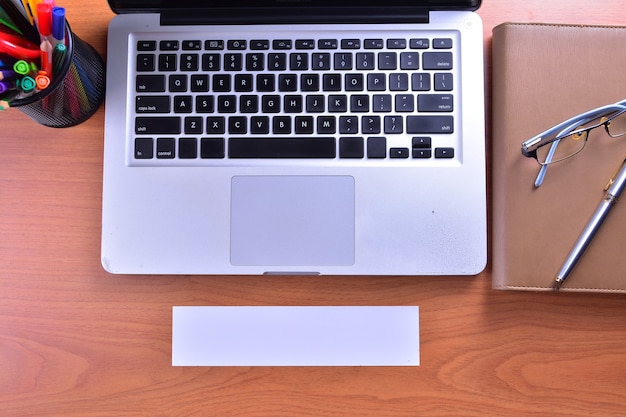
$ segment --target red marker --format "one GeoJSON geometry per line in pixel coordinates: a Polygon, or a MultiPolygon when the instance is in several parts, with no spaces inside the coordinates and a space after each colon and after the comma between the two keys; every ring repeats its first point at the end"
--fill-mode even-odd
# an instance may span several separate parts
{"type": "Polygon", "coordinates": [[[37,18],[41,41],[40,47],[41,55],[41,68],[49,74],[52,74],[52,56],[53,48],[50,39],[52,32],[52,8],[50,4],[46,3],[41,3],[37,5],[37,18]]]}

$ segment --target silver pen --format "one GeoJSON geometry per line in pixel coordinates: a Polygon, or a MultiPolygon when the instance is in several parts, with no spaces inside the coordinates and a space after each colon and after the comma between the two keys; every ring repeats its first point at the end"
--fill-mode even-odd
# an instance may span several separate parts
{"type": "Polygon", "coordinates": [[[569,254],[555,280],[553,287],[555,290],[559,290],[570,274],[599,229],[622,192],[626,185],[626,158],[620,166],[617,173],[612,177],[604,188],[606,192],[605,196],[582,232],[569,254]]]}

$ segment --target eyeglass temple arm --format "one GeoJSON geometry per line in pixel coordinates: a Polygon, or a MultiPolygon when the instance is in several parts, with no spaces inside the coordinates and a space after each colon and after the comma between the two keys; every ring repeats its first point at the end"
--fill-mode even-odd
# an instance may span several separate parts
{"type": "MultiPolygon", "coordinates": [[[[534,183],[535,187],[538,188],[542,183],[545,177],[548,168],[548,164],[552,161],[553,156],[560,142],[559,138],[552,143],[547,155],[546,160],[546,164],[542,165],[534,183]]],[[[581,119],[576,121],[568,126],[563,130],[556,135],[557,138],[567,133],[575,128],[580,125],[581,119]]]]}

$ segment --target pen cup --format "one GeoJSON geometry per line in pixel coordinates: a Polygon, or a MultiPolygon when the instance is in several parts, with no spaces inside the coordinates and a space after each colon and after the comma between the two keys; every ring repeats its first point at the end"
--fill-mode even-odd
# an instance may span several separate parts
{"type": "Polygon", "coordinates": [[[104,99],[105,83],[105,66],[103,60],[94,48],[71,32],[68,23],[66,29],[65,43],[60,43],[54,46],[52,76],[48,87],[37,90],[38,86],[45,86],[45,80],[42,84],[36,83],[34,93],[17,97],[11,101],[11,105],[26,114],[35,121],[46,126],[59,128],[74,126],[86,120],[96,112],[104,99]]]}

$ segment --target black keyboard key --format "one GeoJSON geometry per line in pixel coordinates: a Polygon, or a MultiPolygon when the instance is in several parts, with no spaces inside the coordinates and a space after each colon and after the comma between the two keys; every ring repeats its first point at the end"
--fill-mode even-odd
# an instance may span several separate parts
{"type": "Polygon", "coordinates": [[[135,117],[135,132],[139,134],[181,134],[181,117],[135,117]]]}
{"type": "Polygon", "coordinates": [[[202,138],[200,144],[200,157],[204,159],[221,159],[225,157],[225,143],[223,138],[202,138]]]}
{"type": "Polygon", "coordinates": [[[170,113],[170,96],[136,96],[136,113],[170,113]]]}
{"type": "Polygon", "coordinates": [[[300,39],[295,41],[295,48],[301,50],[315,49],[315,41],[312,39],[300,39]]]}
{"type": "Polygon", "coordinates": [[[382,52],[378,54],[378,68],[381,70],[393,70],[397,69],[397,53],[393,52],[382,52]]]}
{"type": "Polygon", "coordinates": [[[414,148],[412,151],[412,157],[418,159],[430,159],[432,156],[432,149],[428,148],[414,148]]]}
{"type": "Polygon", "coordinates": [[[247,48],[247,44],[246,40],[228,40],[227,43],[227,49],[230,50],[244,50],[247,48]]]}
{"type": "Polygon", "coordinates": [[[435,38],[432,43],[433,49],[451,49],[453,46],[453,40],[449,38],[435,38]]]}
{"type": "Polygon", "coordinates": [[[334,54],[334,70],[353,70],[353,57],[352,53],[339,52],[334,54]]]}
{"type": "Polygon", "coordinates": [[[429,91],[431,88],[431,78],[430,74],[426,73],[413,73],[411,76],[411,89],[414,91],[429,91]]]}
{"type": "Polygon", "coordinates": [[[409,94],[397,94],[395,97],[395,112],[413,112],[415,109],[415,99],[413,95],[409,94]]]}
{"type": "Polygon", "coordinates": [[[177,56],[174,54],[160,54],[158,60],[159,61],[158,65],[159,71],[176,71],[177,67],[177,56]]]}
{"type": "Polygon", "coordinates": [[[209,40],[205,41],[205,49],[208,50],[223,50],[224,48],[224,44],[223,40],[209,40]]]}
{"type": "Polygon", "coordinates": [[[303,110],[303,97],[299,95],[284,95],[284,113],[301,113],[303,110]]]}
{"type": "Polygon", "coordinates": [[[280,74],[278,80],[278,90],[284,92],[290,92],[297,91],[297,75],[293,74],[280,74]]]}
{"type": "Polygon", "coordinates": [[[424,52],[422,57],[423,61],[423,68],[426,70],[451,70],[453,67],[453,56],[451,52],[424,52]]]}
{"type": "Polygon", "coordinates": [[[224,69],[227,71],[241,71],[243,68],[243,54],[235,53],[230,54],[224,54],[224,69]]]}
{"type": "Polygon", "coordinates": [[[360,39],[342,39],[341,42],[341,48],[344,49],[360,49],[361,45],[361,43],[360,39]]]}
{"type": "Polygon", "coordinates": [[[193,100],[192,96],[174,96],[174,113],[191,113],[193,109],[192,106],[192,100],[193,100]]]}
{"type": "Polygon", "coordinates": [[[420,94],[418,97],[418,111],[423,112],[453,112],[453,96],[449,94],[420,94]]]}
{"type": "Polygon", "coordinates": [[[415,149],[420,148],[422,149],[427,148],[431,148],[432,146],[432,139],[429,137],[413,137],[412,140],[412,148],[415,149]]]}
{"type": "Polygon", "coordinates": [[[150,72],[155,71],[155,54],[137,54],[136,69],[139,72],[150,72]]]}
{"type": "Polygon", "coordinates": [[[365,39],[364,42],[364,48],[367,49],[381,49],[384,47],[384,43],[383,39],[365,39]]]}
{"type": "Polygon", "coordinates": [[[419,55],[415,52],[402,52],[400,55],[400,68],[404,70],[415,70],[419,69],[419,55]]]}
{"type": "Polygon", "coordinates": [[[184,40],[186,41],[182,41],[182,50],[188,50],[186,51],[192,50],[196,51],[202,49],[202,42],[199,40],[184,40]]]}
{"type": "Polygon", "coordinates": [[[250,133],[255,134],[269,134],[270,130],[270,122],[268,116],[253,116],[250,120],[250,133]]]}
{"type": "Polygon", "coordinates": [[[348,108],[348,99],[346,95],[328,95],[328,112],[346,112],[348,108]]]}
{"type": "Polygon", "coordinates": [[[319,74],[303,74],[301,77],[300,90],[310,92],[313,91],[319,91],[320,89],[319,74]]]}
{"type": "Polygon", "coordinates": [[[249,92],[253,91],[253,76],[250,74],[236,74],[234,80],[234,90],[237,92],[249,92]]]}
{"type": "Polygon", "coordinates": [[[450,134],[454,132],[454,120],[452,116],[407,116],[407,132],[419,134],[437,133],[450,134]]]}
{"type": "Polygon", "coordinates": [[[314,134],[314,124],[312,116],[297,116],[294,123],[296,128],[294,129],[296,134],[314,134]]]}
{"type": "Polygon", "coordinates": [[[328,53],[313,53],[312,56],[311,68],[314,70],[330,70],[331,66],[331,55],[328,53]]]}
{"type": "Polygon", "coordinates": [[[202,54],[202,71],[219,71],[221,68],[221,56],[218,54],[202,54]]]}
{"type": "Polygon", "coordinates": [[[435,158],[449,159],[454,158],[454,148],[450,148],[446,147],[447,148],[435,148],[435,158]]]}
{"type": "Polygon", "coordinates": [[[273,49],[278,50],[287,50],[292,49],[292,41],[288,39],[283,39],[285,40],[273,40],[272,45],[273,49]]]}
{"type": "Polygon", "coordinates": [[[170,74],[168,84],[169,88],[169,92],[186,92],[188,88],[187,75],[180,75],[176,74],[171,76],[170,74]]]}
{"type": "Polygon", "coordinates": [[[191,76],[191,92],[209,92],[209,76],[206,74],[197,74],[191,76]]]}
{"type": "Polygon", "coordinates": [[[155,51],[156,49],[156,41],[141,41],[141,40],[137,42],[137,50],[140,51],[155,51]]]}
{"type": "Polygon", "coordinates": [[[271,92],[275,91],[275,74],[259,74],[256,78],[256,91],[261,92],[271,92]]]}
{"type": "Polygon", "coordinates": [[[323,91],[341,91],[341,83],[342,79],[341,74],[323,74],[323,91]]]}
{"type": "Polygon", "coordinates": [[[436,73],[434,77],[435,84],[434,87],[435,91],[453,91],[453,74],[449,73],[436,73]]]}
{"type": "Polygon", "coordinates": [[[198,71],[199,67],[199,54],[182,54],[181,59],[180,65],[182,71],[198,71]]]}
{"type": "Polygon", "coordinates": [[[364,157],[364,141],[362,137],[343,137],[339,139],[339,158],[348,158],[359,159],[364,157]]]}
{"type": "Polygon", "coordinates": [[[250,43],[250,49],[253,50],[268,50],[270,45],[270,44],[269,40],[265,39],[261,40],[251,40],[250,43]]]}
{"type": "Polygon", "coordinates": [[[213,92],[227,92],[231,91],[231,75],[226,74],[213,75],[213,92]]]}
{"type": "Polygon", "coordinates": [[[268,55],[268,70],[273,71],[281,71],[287,69],[287,54],[283,53],[273,53],[268,55]]]}
{"type": "Polygon", "coordinates": [[[318,48],[321,49],[337,49],[338,45],[338,40],[336,39],[320,39],[318,42],[318,48]]]}
{"type": "Polygon", "coordinates": [[[368,158],[386,158],[386,137],[369,137],[367,140],[367,154],[368,158]]]}
{"type": "Polygon", "coordinates": [[[201,134],[203,131],[203,117],[191,116],[193,117],[186,117],[184,121],[184,132],[187,134],[201,134]]]}
{"type": "Polygon", "coordinates": [[[381,131],[381,120],[379,116],[363,116],[361,124],[362,124],[361,131],[365,134],[379,134],[381,131]]]}
{"type": "Polygon", "coordinates": [[[367,76],[367,91],[386,91],[386,77],[384,73],[368,73],[367,76]]]}
{"type": "Polygon", "coordinates": [[[356,53],[356,70],[375,70],[375,53],[366,52],[364,53],[356,53]]]}
{"type": "Polygon", "coordinates": [[[198,95],[195,100],[196,112],[201,113],[214,113],[214,97],[209,95],[198,95]]]}
{"type": "Polygon", "coordinates": [[[407,148],[390,148],[389,152],[390,156],[390,158],[399,159],[405,159],[409,157],[409,149],[407,148]]]}
{"type": "Polygon", "coordinates": [[[425,38],[413,38],[415,39],[410,39],[409,44],[411,49],[427,49],[430,47],[430,43],[429,39],[425,38]]]}
{"type": "Polygon", "coordinates": [[[237,97],[234,95],[221,95],[217,97],[217,109],[219,113],[235,113],[236,109],[237,97]]]}
{"type": "Polygon", "coordinates": [[[387,42],[387,48],[390,49],[406,49],[407,45],[407,43],[405,39],[388,39],[387,42]]]}
{"type": "Polygon", "coordinates": [[[399,134],[403,133],[403,116],[384,116],[384,130],[385,134],[399,134]]]}
{"type": "Polygon", "coordinates": [[[290,70],[299,71],[308,70],[309,68],[308,53],[301,53],[297,52],[295,53],[291,53],[289,57],[290,63],[290,70]]]}
{"type": "Polygon", "coordinates": [[[221,116],[216,117],[207,117],[206,122],[206,134],[224,134],[226,129],[225,128],[225,118],[221,116]]]}
{"type": "Polygon", "coordinates": [[[156,155],[158,159],[173,159],[175,156],[175,138],[158,138],[156,148],[156,155]]]}
{"type": "Polygon", "coordinates": [[[232,116],[234,117],[229,117],[228,122],[228,134],[247,134],[247,118],[240,116],[232,116]]]}
{"type": "Polygon", "coordinates": [[[351,95],[350,98],[350,112],[365,112],[369,111],[370,103],[369,99],[370,99],[369,95],[351,95]]]}
{"type": "Polygon", "coordinates": [[[260,53],[247,53],[246,56],[246,71],[260,71],[264,70],[265,65],[264,54],[260,53]]]}
{"type": "Polygon", "coordinates": [[[339,132],[342,134],[357,134],[359,130],[359,121],[358,117],[354,116],[341,116],[339,119],[339,132]]]}
{"type": "Polygon", "coordinates": [[[254,138],[243,137],[239,138],[230,138],[228,144],[228,156],[231,158],[336,158],[336,140],[332,137],[302,137],[292,138],[288,137],[284,138],[275,137],[271,138],[254,138]]]}
{"type": "Polygon", "coordinates": [[[165,51],[171,51],[178,50],[179,48],[179,42],[176,40],[163,40],[165,41],[160,41],[159,45],[159,49],[165,51]]]}
{"type": "Polygon", "coordinates": [[[152,159],[154,156],[154,142],[152,138],[135,138],[135,144],[134,155],[136,159],[152,159]]]}
{"type": "Polygon", "coordinates": [[[346,91],[364,91],[364,79],[363,74],[346,74],[345,79],[345,87],[346,91]]]}
{"type": "Polygon", "coordinates": [[[165,75],[137,75],[136,80],[136,92],[165,92],[165,75]]]}
{"type": "Polygon", "coordinates": [[[197,142],[197,138],[179,138],[179,158],[184,159],[196,159],[198,155],[197,142]]]}

